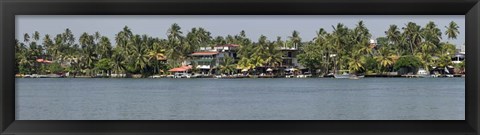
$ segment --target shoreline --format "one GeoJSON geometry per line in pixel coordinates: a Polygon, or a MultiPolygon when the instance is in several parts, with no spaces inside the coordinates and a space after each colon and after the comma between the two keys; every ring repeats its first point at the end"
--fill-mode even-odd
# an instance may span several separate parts
{"type": "MultiPolygon", "coordinates": [[[[87,78],[92,79],[282,79],[284,78],[289,79],[293,79],[298,78],[296,79],[307,78],[322,78],[343,79],[350,79],[348,78],[342,78],[328,77],[287,77],[283,76],[283,77],[278,76],[274,77],[268,76],[254,76],[230,77],[218,77],[218,78],[214,76],[204,77],[181,78],[165,77],[135,77],[93,77],[87,76],[67,77],[21,77],[15,76],[15,78],[26,78],[31,79],[52,78],[70,78],[68,79],[76,78],[83,79],[87,78]]],[[[441,75],[437,77],[425,77],[417,75],[365,75],[364,79],[365,78],[465,78],[465,75],[456,74],[449,77],[445,75],[441,75]]]]}

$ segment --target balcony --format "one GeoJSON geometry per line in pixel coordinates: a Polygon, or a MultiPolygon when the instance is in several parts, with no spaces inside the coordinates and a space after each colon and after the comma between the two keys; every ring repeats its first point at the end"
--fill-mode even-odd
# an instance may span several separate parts
{"type": "Polygon", "coordinates": [[[209,65],[198,65],[197,68],[200,69],[210,69],[212,67],[209,65]]]}

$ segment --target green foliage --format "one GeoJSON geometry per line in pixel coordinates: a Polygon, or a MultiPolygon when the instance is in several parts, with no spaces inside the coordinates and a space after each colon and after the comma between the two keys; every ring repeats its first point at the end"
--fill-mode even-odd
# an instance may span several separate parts
{"type": "Polygon", "coordinates": [[[224,57],[223,62],[221,64],[220,68],[219,68],[221,73],[228,74],[232,74],[236,72],[236,64],[234,64],[234,59],[230,57],[226,56],[228,57],[224,57]]]}
{"type": "MultiPolygon", "coordinates": [[[[423,26],[418,25],[412,21],[401,27],[392,24],[385,32],[385,36],[377,38],[377,42],[380,46],[372,47],[369,40],[373,37],[363,21],[359,21],[352,29],[341,23],[331,26],[334,31],[328,32],[322,28],[318,30],[313,40],[303,40],[298,31],[294,30],[288,38],[284,40],[278,36],[276,41],[271,41],[265,36],[260,36],[258,41],[253,41],[247,37],[246,32],[242,30],[236,35],[227,35],[212,37],[210,32],[200,27],[193,28],[189,31],[184,33],[178,24],[172,24],[166,32],[167,38],[163,39],[146,35],[138,35],[126,26],[116,34],[113,41],[97,32],[92,34],[82,33],[77,40],[71,30],[66,28],[64,32],[52,36],[48,35],[42,36],[39,32],[25,33],[21,39],[15,43],[15,73],[26,74],[43,74],[48,71],[61,72],[69,72],[75,75],[95,75],[99,73],[140,74],[144,77],[154,74],[160,74],[171,68],[181,66],[184,61],[191,59],[190,53],[200,50],[200,47],[210,47],[222,44],[236,44],[240,45],[236,53],[238,58],[226,58],[220,61],[220,65],[216,67],[223,73],[230,74],[234,73],[237,67],[256,72],[263,68],[276,68],[282,66],[285,49],[294,49],[289,51],[294,51],[299,63],[311,71],[321,71],[321,74],[326,74],[334,70],[343,70],[348,69],[359,74],[366,71],[375,72],[384,72],[393,69],[397,70],[402,67],[414,68],[423,67],[427,69],[432,66],[443,67],[451,65],[450,57],[455,53],[455,45],[448,43],[441,42],[441,36],[444,32],[450,39],[454,39],[459,35],[458,26],[453,22],[446,26],[447,30],[442,32],[434,22],[430,22],[423,26]],[[56,63],[48,65],[37,62],[36,59],[47,59],[56,63]],[[39,42],[41,38],[43,42],[39,42]],[[61,67],[59,63],[65,67],[61,67]]],[[[191,63],[194,67],[199,63],[191,63]]]]}
{"type": "Polygon", "coordinates": [[[51,73],[60,73],[64,71],[64,69],[60,64],[55,62],[55,63],[48,64],[48,69],[50,72],[51,73]]]}
{"type": "Polygon", "coordinates": [[[105,58],[100,60],[95,64],[95,68],[99,70],[112,70],[113,68],[113,63],[111,59],[105,58]]]}
{"type": "Polygon", "coordinates": [[[374,59],[376,58],[370,57],[366,57],[365,60],[365,69],[368,73],[368,71],[377,72],[379,71],[378,67],[379,67],[376,60],[374,59]]]}
{"type": "Polygon", "coordinates": [[[324,52],[320,45],[318,44],[308,44],[302,47],[304,51],[304,52],[297,56],[299,61],[299,63],[312,70],[315,70],[320,69],[323,63],[327,61],[322,57],[325,56],[324,52]]]}
{"type": "Polygon", "coordinates": [[[396,70],[399,70],[401,68],[413,68],[413,69],[417,68],[421,66],[421,62],[417,57],[410,55],[406,56],[403,56],[398,59],[394,66],[395,71],[396,70]]]}
{"type": "Polygon", "coordinates": [[[379,37],[375,40],[377,40],[377,44],[383,46],[388,46],[389,45],[388,42],[388,38],[386,37],[379,37]]]}

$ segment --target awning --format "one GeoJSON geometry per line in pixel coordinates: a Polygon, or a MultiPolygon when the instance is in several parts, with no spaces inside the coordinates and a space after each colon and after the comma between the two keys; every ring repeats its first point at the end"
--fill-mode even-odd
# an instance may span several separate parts
{"type": "Polygon", "coordinates": [[[191,69],[191,66],[181,66],[183,67],[174,68],[169,70],[169,72],[183,72],[187,71],[191,69]]]}
{"type": "Polygon", "coordinates": [[[288,71],[297,71],[299,69],[293,68],[289,68],[284,70],[288,71]]]}

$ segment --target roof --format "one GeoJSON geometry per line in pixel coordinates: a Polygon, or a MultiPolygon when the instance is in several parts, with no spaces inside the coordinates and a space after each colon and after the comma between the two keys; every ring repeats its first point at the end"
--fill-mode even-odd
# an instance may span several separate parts
{"type": "Polygon", "coordinates": [[[180,67],[175,68],[168,70],[171,72],[182,72],[187,71],[192,68],[190,67],[192,66],[182,66],[180,67]]]}
{"type": "Polygon", "coordinates": [[[215,51],[206,51],[204,52],[195,52],[190,55],[195,56],[200,56],[211,55],[215,55],[219,53],[215,51]]]}
{"type": "Polygon", "coordinates": [[[454,57],[456,57],[465,58],[465,54],[459,53],[455,53],[454,57]]]}
{"type": "Polygon", "coordinates": [[[36,59],[37,62],[42,63],[51,63],[53,62],[48,60],[42,59],[36,59]]]}
{"type": "Polygon", "coordinates": [[[226,44],[222,45],[218,45],[215,47],[238,47],[241,45],[235,44],[226,44]]]}

